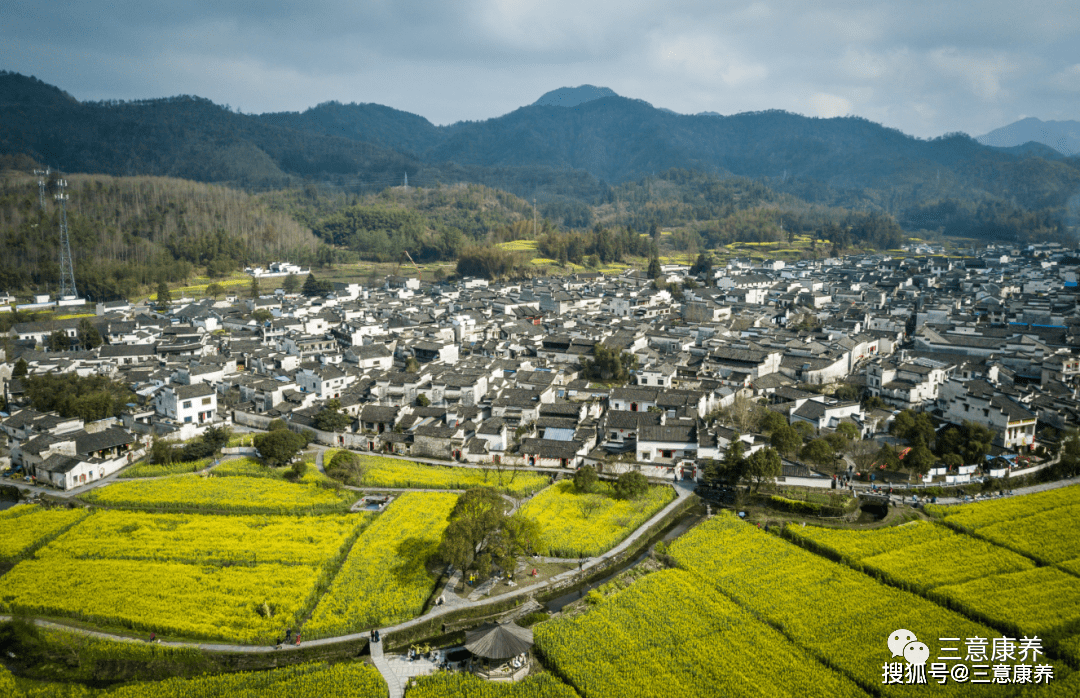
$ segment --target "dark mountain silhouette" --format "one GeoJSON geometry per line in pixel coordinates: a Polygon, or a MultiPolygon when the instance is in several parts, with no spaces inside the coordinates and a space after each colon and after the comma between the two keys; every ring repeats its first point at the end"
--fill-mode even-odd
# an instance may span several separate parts
{"type": "Polygon", "coordinates": [[[589,85],[550,91],[536,103],[496,118],[439,127],[414,114],[374,104],[325,103],[301,113],[241,115],[203,99],[188,96],[137,102],[81,103],[56,88],[19,74],[0,73],[0,155],[24,154],[64,170],[121,174],[157,174],[259,187],[295,183],[300,177],[352,187],[398,183],[407,172],[410,183],[477,182],[557,205],[565,220],[587,220],[580,206],[612,200],[611,186],[675,169],[752,178],[782,192],[827,205],[885,212],[905,220],[905,213],[944,201],[960,202],[958,210],[978,210],[983,202],[999,202],[1003,210],[1039,210],[1044,217],[1062,218],[1066,200],[1080,192],[1080,166],[1077,158],[1057,158],[1035,145],[993,149],[961,133],[925,141],[858,117],[819,119],[775,110],[731,115],[681,115],[589,85]]]}
{"type": "Polygon", "coordinates": [[[591,85],[583,85],[576,87],[563,87],[547,92],[534,102],[532,106],[553,106],[572,107],[590,101],[606,97],[618,96],[614,91],[606,87],[598,87],[591,85]]]}
{"type": "Polygon", "coordinates": [[[123,175],[163,175],[203,181],[233,182],[258,186],[287,184],[295,176],[359,175],[373,177],[393,172],[396,179],[405,172],[418,173],[422,164],[406,155],[351,138],[337,137],[279,126],[258,117],[235,113],[205,99],[188,96],[130,102],[79,102],[56,88],[19,74],[0,73],[0,112],[4,126],[0,136],[0,154],[25,153],[37,161],[66,171],[123,175]]]}

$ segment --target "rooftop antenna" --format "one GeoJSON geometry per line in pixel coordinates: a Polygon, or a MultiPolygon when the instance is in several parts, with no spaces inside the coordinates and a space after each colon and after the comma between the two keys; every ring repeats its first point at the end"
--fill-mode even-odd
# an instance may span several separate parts
{"type": "Polygon", "coordinates": [[[78,297],[74,278],[72,254],[71,256],[69,234],[66,216],[66,203],[68,196],[65,192],[67,181],[60,178],[57,182],[58,192],[55,196],[56,200],[60,202],[60,283],[59,298],[78,297]]]}
{"type": "Polygon", "coordinates": [[[38,181],[39,187],[39,202],[41,210],[45,211],[45,193],[46,179],[50,173],[49,167],[44,170],[34,170],[33,174],[39,177],[38,181]]]}

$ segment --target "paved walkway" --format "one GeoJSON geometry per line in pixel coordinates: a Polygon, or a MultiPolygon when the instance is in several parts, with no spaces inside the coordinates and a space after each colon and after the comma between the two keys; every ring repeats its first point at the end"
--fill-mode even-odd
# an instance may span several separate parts
{"type": "Polygon", "coordinates": [[[400,681],[397,675],[392,669],[383,652],[383,642],[373,642],[369,643],[370,653],[375,666],[383,677],[387,684],[389,689],[389,698],[403,698],[403,689],[400,681]]]}

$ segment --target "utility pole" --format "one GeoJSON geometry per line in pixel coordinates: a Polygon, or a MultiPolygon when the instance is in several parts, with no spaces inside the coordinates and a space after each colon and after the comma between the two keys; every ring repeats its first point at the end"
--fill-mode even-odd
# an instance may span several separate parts
{"type": "Polygon", "coordinates": [[[58,193],[54,196],[61,206],[60,215],[60,283],[59,298],[63,299],[67,297],[77,297],[73,268],[73,261],[70,249],[70,242],[66,214],[66,203],[68,196],[65,192],[67,184],[66,180],[57,180],[58,193]]]}
{"type": "Polygon", "coordinates": [[[39,177],[38,181],[39,187],[39,202],[41,211],[45,211],[45,193],[46,179],[50,173],[49,167],[45,170],[34,170],[33,174],[39,177]]]}

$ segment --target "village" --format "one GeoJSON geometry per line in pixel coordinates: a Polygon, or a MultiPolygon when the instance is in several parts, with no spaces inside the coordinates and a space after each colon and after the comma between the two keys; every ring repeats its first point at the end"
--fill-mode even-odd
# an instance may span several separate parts
{"type": "MultiPolygon", "coordinates": [[[[895,417],[906,409],[931,415],[936,429],[973,423],[991,430],[993,440],[984,462],[934,462],[913,484],[965,484],[974,478],[1018,475],[1046,465],[1044,455],[1080,417],[1080,315],[1077,304],[1076,256],[1055,243],[1015,249],[998,246],[969,257],[868,254],[799,262],[731,260],[692,274],[688,266],[665,265],[656,279],[636,270],[610,276],[595,272],[501,283],[468,277],[449,284],[389,275],[378,286],[334,282],[327,292],[308,296],[277,291],[157,304],[99,303],[91,321],[103,343],[90,349],[79,346],[81,319],[14,323],[0,374],[8,411],[0,423],[9,444],[3,459],[18,480],[65,490],[101,480],[146,454],[154,438],[188,442],[212,426],[263,431],[276,419],[324,446],[454,463],[576,470],[585,464],[610,475],[634,469],[650,477],[701,481],[709,463],[723,459],[735,439],[746,456],[776,443],[744,417],[748,406],[777,413],[807,441],[841,430],[858,440],[888,437],[895,417]],[[125,384],[140,398],[116,417],[90,422],[33,410],[21,376],[66,372],[107,377],[125,384]],[[344,418],[328,431],[319,416],[331,404],[344,418]],[[46,351],[57,332],[68,338],[68,350],[46,351]]],[[[795,447],[785,452],[778,483],[827,488],[852,480],[854,462],[830,464],[803,457],[795,447]]]]}

